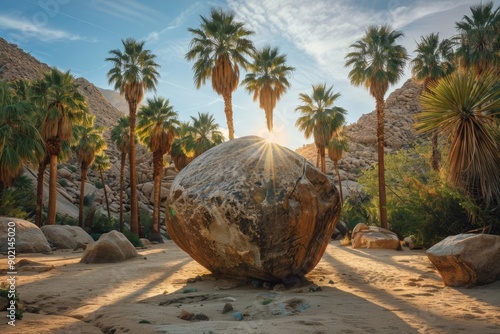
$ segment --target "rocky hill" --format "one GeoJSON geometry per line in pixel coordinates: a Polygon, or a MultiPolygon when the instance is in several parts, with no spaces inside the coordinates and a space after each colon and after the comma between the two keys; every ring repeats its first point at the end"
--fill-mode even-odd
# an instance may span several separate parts
{"type": "Polygon", "coordinates": [[[122,112],[123,114],[128,115],[129,111],[128,108],[128,104],[125,99],[124,96],[120,95],[119,92],[113,90],[101,88],[98,88],[101,93],[105,98],[108,101],[116,108],[122,112]]]}

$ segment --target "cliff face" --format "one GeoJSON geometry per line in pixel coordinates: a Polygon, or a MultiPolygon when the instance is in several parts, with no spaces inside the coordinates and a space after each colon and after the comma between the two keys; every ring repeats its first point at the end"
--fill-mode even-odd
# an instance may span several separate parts
{"type": "MultiPolygon", "coordinates": [[[[414,122],[414,115],[422,110],[418,100],[423,86],[417,84],[410,79],[404,83],[402,87],[391,93],[386,100],[384,120],[385,138],[385,145],[387,153],[406,147],[414,142],[416,137],[413,126],[414,122]]],[[[377,162],[377,142],[376,133],[377,115],[375,110],[367,114],[362,115],[357,122],[347,126],[347,135],[349,139],[349,151],[344,154],[343,159],[339,161],[340,177],[342,181],[356,181],[360,175],[362,170],[370,168],[377,162]]],[[[312,162],[316,163],[316,149],[313,143],[296,150],[296,152],[302,155],[312,162]]],[[[334,169],[333,164],[327,157],[327,173],[334,174],[334,169]]]]}

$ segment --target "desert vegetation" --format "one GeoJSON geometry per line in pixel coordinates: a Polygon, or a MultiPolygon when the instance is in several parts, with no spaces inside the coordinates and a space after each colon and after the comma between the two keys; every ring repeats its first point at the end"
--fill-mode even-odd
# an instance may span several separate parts
{"type": "MultiPolygon", "coordinates": [[[[348,78],[353,85],[366,87],[375,101],[377,162],[373,169],[367,169],[359,180],[363,191],[347,196],[341,218],[351,227],[358,222],[366,222],[395,230],[402,235],[415,235],[422,244],[430,245],[447,235],[472,230],[500,234],[500,83],[500,9],[489,2],[471,7],[471,12],[456,22],[456,35],[443,38],[436,33],[424,36],[416,43],[413,60],[401,43],[403,33],[386,25],[367,27],[362,38],[353,42],[345,58],[345,66],[350,69],[348,78]],[[385,96],[390,86],[398,82],[408,65],[415,81],[423,86],[420,102],[422,110],[416,117],[417,142],[389,156],[385,152],[385,96]]],[[[165,156],[169,155],[179,171],[197,157],[225,140],[212,114],[203,111],[191,116],[189,122],[181,122],[168,97],[155,96],[139,106],[148,91],[155,93],[161,64],[143,41],[127,38],[122,41],[123,49],[110,50],[106,61],[113,66],[107,73],[108,82],[126,98],[130,115],[119,120],[111,130],[95,126],[89,109],[71,73],[52,69],[40,79],[0,83],[0,214],[32,219],[38,226],[61,223],[62,218],[56,215],[57,168],[61,161],[77,161],[81,176],[79,225],[99,233],[111,229],[128,230],[133,237],[144,236],[160,241],[160,188],[165,156]],[[107,197],[103,174],[110,167],[103,152],[106,147],[105,134],[108,130],[113,144],[106,149],[117,149],[121,156],[119,218],[110,216],[108,203],[107,216],[94,215],[89,207],[86,213],[91,225],[85,226],[85,175],[93,167],[101,176],[101,184],[107,197]],[[142,218],[137,191],[136,146],[139,142],[152,153],[154,188],[154,211],[151,219],[142,218]],[[35,191],[21,175],[25,165],[38,171],[36,196],[24,196],[25,192],[35,191]],[[128,155],[130,194],[127,213],[123,205],[125,169],[128,155]],[[49,166],[49,198],[47,210],[43,209],[43,177],[49,166]]],[[[192,37],[185,59],[192,62],[194,85],[198,88],[209,80],[215,93],[223,97],[229,140],[234,139],[232,95],[241,83],[259,104],[269,132],[273,130],[273,111],[282,96],[291,90],[289,79],[294,70],[277,46],[267,45],[258,50],[251,39],[253,32],[231,12],[213,8],[208,16],[201,16],[200,27],[188,29],[192,37]]],[[[349,147],[349,133],[345,118],[348,111],[336,104],[342,94],[326,83],[311,83],[312,91],[298,94],[296,125],[307,138],[313,137],[317,153],[316,166],[326,173],[326,156],[333,160],[340,189],[342,185],[337,165],[349,147]]]]}

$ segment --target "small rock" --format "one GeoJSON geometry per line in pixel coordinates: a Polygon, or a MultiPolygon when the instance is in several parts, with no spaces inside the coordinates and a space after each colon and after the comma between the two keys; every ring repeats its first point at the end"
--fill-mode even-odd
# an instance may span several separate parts
{"type": "Polygon", "coordinates": [[[284,284],[282,283],[278,283],[280,284],[276,284],[273,288],[273,291],[282,291],[286,290],[286,288],[284,284]]]}
{"type": "Polygon", "coordinates": [[[183,320],[191,320],[194,316],[194,314],[185,310],[182,310],[178,317],[179,318],[183,320]]]}
{"type": "Polygon", "coordinates": [[[328,283],[331,284],[335,284],[335,282],[334,281],[330,279],[328,283]]]}
{"type": "Polygon", "coordinates": [[[237,320],[240,321],[242,321],[244,318],[242,313],[240,312],[236,312],[232,314],[232,317],[237,320]]]}
{"type": "Polygon", "coordinates": [[[322,288],[320,286],[314,285],[310,287],[309,288],[309,292],[315,292],[322,291],[322,288]]]}
{"type": "Polygon", "coordinates": [[[208,316],[206,316],[206,315],[202,313],[198,313],[197,315],[196,313],[192,319],[194,320],[198,320],[205,321],[209,320],[208,316]]]}
{"type": "Polygon", "coordinates": [[[222,313],[223,314],[225,314],[233,310],[233,307],[231,303],[226,303],[223,308],[222,313]]]}
{"type": "Polygon", "coordinates": [[[267,289],[271,289],[271,284],[268,282],[264,282],[263,284],[263,288],[267,289]]]}

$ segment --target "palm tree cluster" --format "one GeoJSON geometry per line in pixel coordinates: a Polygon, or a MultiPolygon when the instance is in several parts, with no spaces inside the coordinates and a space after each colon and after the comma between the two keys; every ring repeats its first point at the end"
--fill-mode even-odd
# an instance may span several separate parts
{"type": "MultiPolygon", "coordinates": [[[[423,83],[424,88],[421,97],[422,113],[416,116],[417,120],[416,129],[422,133],[432,133],[432,166],[435,171],[440,169],[440,153],[438,149],[438,133],[446,137],[449,149],[447,169],[452,183],[485,205],[500,205],[500,125],[498,121],[500,89],[498,78],[500,71],[500,7],[494,10],[493,3],[489,3],[471,7],[471,17],[465,15],[462,20],[456,23],[458,34],[450,39],[439,40],[439,34],[432,34],[422,37],[415,50],[416,55],[410,63],[414,79],[423,83]]],[[[404,35],[387,25],[368,27],[363,38],[350,45],[352,50],[346,56],[346,67],[351,67],[349,75],[352,84],[357,86],[364,84],[376,101],[377,121],[379,199],[380,224],[387,228],[387,214],[384,169],[384,96],[390,84],[394,84],[402,76],[405,64],[409,57],[404,47],[395,42],[404,35]]]]}

